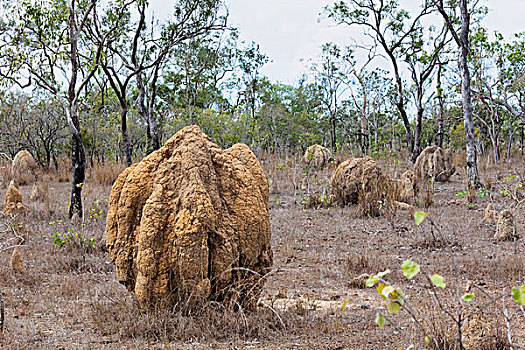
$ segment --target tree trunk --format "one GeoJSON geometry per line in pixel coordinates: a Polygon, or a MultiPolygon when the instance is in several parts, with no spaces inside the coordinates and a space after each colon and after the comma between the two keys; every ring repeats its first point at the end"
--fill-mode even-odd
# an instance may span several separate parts
{"type": "Polygon", "coordinates": [[[417,110],[416,123],[416,127],[414,137],[414,145],[412,151],[412,162],[416,163],[415,162],[421,151],[421,142],[422,120],[424,110],[422,101],[423,97],[423,91],[420,85],[417,89],[416,104],[417,110]]]}
{"type": "Polygon", "coordinates": [[[70,117],[73,125],[72,130],[72,149],[71,153],[72,171],[72,182],[71,201],[69,209],[69,217],[72,218],[74,214],[77,214],[79,218],[83,217],[81,193],[85,178],[86,160],[85,151],[82,140],[80,130],[80,126],[76,104],[70,105],[70,117]]]}
{"type": "Polygon", "coordinates": [[[414,141],[412,137],[411,129],[409,120],[405,109],[404,102],[402,83],[401,77],[399,75],[396,70],[395,75],[396,79],[398,99],[395,104],[399,111],[405,128],[406,134],[406,138],[407,146],[412,153],[414,146],[414,141]]]}
{"type": "Polygon", "coordinates": [[[513,140],[514,131],[513,133],[512,122],[509,127],[509,137],[507,153],[507,159],[510,159],[511,155],[511,152],[513,140]]]}
{"type": "Polygon", "coordinates": [[[444,66],[440,63],[438,64],[437,81],[437,95],[439,107],[439,121],[437,139],[437,146],[443,148],[444,126],[444,117],[445,115],[444,108],[443,93],[441,81],[442,71],[442,66],[444,66]]]}
{"type": "Polygon", "coordinates": [[[136,77],[138,92],[138,104],[139,112],[147,125],[147,141],[148,139],[147,152],[149,153],[160,148],[159,134],[157,125],[154,119],[154,114],[151,108],[146,107],[146,91],[143,80],[142,76],[142,72],[139,72],[136,77]]]}
{"type": "Polygon", "coordinates": [[[331,147],[334,152],[336,151],[336,118],[335,116],[331,116],[330,118],[331,134],[331,147]]]}
{"type": "Polygon", "coordinates": [[[471,89],[470,74],[468,66],[469,40],[469,28],[470,16],[468,12],[467,0],[461,0],[460,6],[462,19],[460,41],[460,51],[459,66],[462,78],[462,88],[461,86],[462,96],[463,114],[466,142],[467,166],[467,177],[471,186],[476,187],[481,187],[477,165],[477,154],[475,140],[471,94],[471,89]]]}
{"type": "Polygon", "coordinates": [[[128,133],[127,128],[127,106],[122,106],[121,104],[121,131],[123,143],[124,153],[126,157],[126,161],[128,167],[132,164],[132,155],[130,142],[128,133]]]}

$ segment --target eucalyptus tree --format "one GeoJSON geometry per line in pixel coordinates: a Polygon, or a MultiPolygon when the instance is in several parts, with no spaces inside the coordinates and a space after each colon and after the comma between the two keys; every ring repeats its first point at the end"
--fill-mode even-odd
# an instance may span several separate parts
{"type": "Polygon", "coordinates": [[[128,88],[133,79],[136,81],[138,105],[139,111],[147,125],[148,144],[150,150],[158,149],[160,145],[159,131],[154,114],[154,110],[157,93],[157,83],[164,67],[177,47],[185,42],[208,34],[213,31],[223,31],[226,27],[227,13],[221,13],[222,0],[199,1],[195,0],[175,0],[174,5],[174,10],[170,17],[162,22],[157,21],[154,17],[148,16],[149,2],[145,0],[117,0],[110,2],[102,16],[94,16],[94,28],[92,35],[98,44],[105,48],[105,56],[101,63],[103,69],[119,101],[121,108],[121,123],[122,135],[125,146],[127,163],[131,165],[131,152],[126,120],[130,105],[128,88]],[[137,16],[136,22],[131,20],[133,14],[137,16]]]}
{"type": "Polygon", "coordinates": [[[354,79],[353,80],[350,76],[346,77],[349,88],[351,100],[359,115],[360,129],[359,136],[362,152],[366,155],[369,145],[368,121],[369,107],[369,102],[371,93],[370,88],[370,83],[373,79],[372,74],[367,68],[376,56],[376,52],[375,47],[368,48],[364,47],[367,52],[367,58],[362,63],[358,64],[354,53],[355,49],[361,46],[356,44],[346,48],[345,60],[350,64],[350,72],[354,79]]]}
{"type": "Polygon", "coordinates": [[[237,84],[236,89],[240,90],[237,94],[236,106],[244,106],[244,110],[250,117],[250,135],[253,143],[258,137],[256,130],[258,121],[256,113],[256,109],[259,96],[259,83],[261,78],[260,71],[263,66],[267,63],[269,59],[267,55],[261,52],[259,44],[253,42],[246,47],[237,49],[236,54],[236,61],[237,59],[236,70],[240,70],[240,75],[233,78],[234,84],[237,84]]]}
{"type": "MultiPolygon", "coordinates": [[[[168,62],[163,79],[163,85],[162,98],[168,103],[180,109],[201,109],[214,108],[220,110],[229,110],[230,106],[224,94],[227,83],[229,77],[236,68],[237,60],[237,30],[229,30],[224,32],[213,32],[208,35],[190,40],[182,44],[176,49],[172,59],[168,62]]],[[[192,114],[190,110],[190,120],[192,114]]]]}
{"type": "Polygon", "coordinates": [[[420,27],[415,31],[411,32],[408,42],[403,47],[404,60],[408,65],[408,70],[412,79],[414,94],[414,99],[416,110],[416,114],[414,136],[414,145],[412,151],[412,160],[414,163],[421,152],[421,134],[423,121],[424,107],[424,99],[426,91],[429,87],[431,79],[434,73],[434,69],[439,65],[439,60],[448,41],[448,27],[444,24],[440,29],[430,26],[426,28],[420,27]]]}
{"type": "Polygon", "coordinates": [[[431,3],[425,0],[413,17],[408,11],[401,7],[398,0],[340,0],[325,8],[325,14],[339,25],[357,26],[362,28],[367,38],[371,40],[373,45],[381,48],[392,66],[392,70],[397,89],[395,104],[405,127],[407,144],[411,152],[414,148],[414,140],[406,107],[406,93],[401,73],[402,69],[401,64],[404,57],[404,47],[415,33],[421,32],[422,28],[421,19],[433,11],[431,3]]]}
{"type": "Polygon", "coordinates": [[[351,74],[353,67],[353,60],[349,57],[351,53],[342,51],[335,43],[325,43],[322,47],[322,52],[318,61],[311,61],[309,67],[318,90],[320,100],[328,116],[328,120],[330,127],[330,146],[335,151],[337,144],[337,121],[340,116],[341,103],[343,102],[345,93],[348,89],[348,82],[347,77],[351,74]]]}
{"type": "Polygon", "coordinates": [[[81,193],[85,177],[86,157],[82,140],[78,106],[84,88],[96,72],[101,53],[101,47],[91,45],[86,39],[86,30],[91,21],[90,16],[96,5],[96,0],[72,0],[28,1],[13,2],[4,10],[2,21],[2,31],[0,35],[0,76],[7,82],[13,83],[22,88],[42,89],[54,95],[64,108],[69,126],[71,137],[71,160],[72,166],[71,199],[69,209],[70,218],[75,214],[83,217],[81,193]]]}
{"type": "MultiPolygon", "coordinates": [[[[477,155],[473,117],[471,89],[471,77],[468,64],[469,60],[470,44],[469,35],[470,37],[471,13],[474,13],[473,9],[469,7],[469,0],[462,0],[444,3],[444,0],[432,0],[437,9],[442,16],[459,50],[458,64],[461,75],[461,88],[463,112],[463,119],[465,130],[467,162],[467,177],[470,186],[477,187],[481,186],[477,165],[477,155]],[[457,7],[461,12],[459,18],[456,17],[457,7]],[[458,29],[458,22],[461,24],[458,29]]],[[[476,0],[473,5],[478,5],[476,0]]]]}

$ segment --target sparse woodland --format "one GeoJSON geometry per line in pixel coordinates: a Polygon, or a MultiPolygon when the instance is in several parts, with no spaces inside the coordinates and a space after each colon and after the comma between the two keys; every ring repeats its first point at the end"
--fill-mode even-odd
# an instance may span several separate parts
{"type": "Polygon", "coordinates": [[[156,14],[147,0],[2,1],[0,9],[0,197],[3,201],[0,216],[0,349],[293,349],[525,349],[525,32],[506,37],[495,29],[482,26],[490,7],[504,4],[465,0],[420,0],[419,7],[407,7],[406,0],[342,0],[318,9],[320,21],[344,30],[357,28],[360,34],[343,45],[328,42],[320,47],[317,58],[304,60],[305,73],[295,84],[283,84],[266,77],[261,69],[272,60],[256,42],[240,41],[239,30],[231,25],[227,0],[174,0],[163,14],[156,14]]]}

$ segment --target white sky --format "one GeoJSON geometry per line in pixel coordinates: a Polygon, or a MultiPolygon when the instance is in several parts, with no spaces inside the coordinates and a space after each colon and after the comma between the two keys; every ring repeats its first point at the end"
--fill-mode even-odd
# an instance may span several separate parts
{"type": "MultiPolygon", "coordinates": [[[[344,27],[336,27],[327,19],[318,22],[323,6],[333,3],[333,0],[225,0],[230,12],[230,23],[239,28],[242,40],[249,42],[254,41],[260,44],[261,51],[267,54],[273,62],[266,63],[261,72],[268,76],[271,80],[289,84],[294,84],[305,71],[304,64],[300,62],[301,58],[306,59],[315,57],[319,54],[321,45],[326,42],[332,41],[342,45],[346,45],[351,43],[350,39],[359,35],[359,31],[350,31],[344,27]]],[[[482,2],[491,9],[483,24],[491,33],[496,30],[501,32],[509,39],[513,33],[525,31],[525,22],[523,18],[525,11],[525,0],[486,0],[482,2]]],[[[401,0],[400,2],[409,6],[417,6],[420,0],[401,0]]]]}

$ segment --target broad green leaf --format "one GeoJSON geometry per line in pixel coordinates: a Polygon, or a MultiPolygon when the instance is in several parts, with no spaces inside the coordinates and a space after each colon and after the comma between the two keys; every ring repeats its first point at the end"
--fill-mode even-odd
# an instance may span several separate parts
{"type": "Polygon", "coordinates": [[[432,284],[438,287],[445,289],[446,285],[446,284],[443,277],[437,274],[435,274],[430,277],[432,284]]]}
{"type": "Polygon", "coordinates": [[[407,279],[411,279],[417,275],[420,271],[420,266],[416,263],[410,260],[405,260],[402,265],[402,271],[404,275],[407,279]]]}
{"type": "Polygon", "coordinates": [[[351,302],[351,299],[347,298],[344,302],[342,306],[341,305],[341,310],[344,310],[347,305],[351,302]]]}
{"type": "Polygon", "coordinates": [[[386,321],[383,315],[379,313],[376,314],[375,324],[382,328],[385,326],[386,322],[386,321]]]}
{"type": "Polygon", "coordinates": [[[388,312],[391,314],[395,314],[399,312],[401,309],[400,303],[393,301],[389,303],[387,309],[388,307],[388,312]]]}
{"type": "Polygon", "coordinates": [[[367,280],[365,283],[367,287],[373,287],[379,280],[379,276],[375,275],[371,275],[367,280]]]}
{"type": "Polygon", "coordinates": [[[414,218],[416,226],[418,226],[422,223],[423,223],[425,219],[429,216],[429,213],[427,213],[422,211],[418,211],[414,213],[414,218]]]}
{"type": "Polygon", "coordinates": [[[385,286],[382,290],[381,294],[386,298],[388,298],[390,294],[394,291],[394,288],[391,286],[385,286]]]}
{"type": "Polygon", "coordinates": [[[514,301],[523,306],[525,306],[525,285],[524,285],[519,288],[515,287],[512,288],[512,296],[514,301]]]}
{"type": "Polygon", "coordinates": [[[463,295],[462,298],[464,301],[468,302],[472,301],[475,297],[475,294],[473,293],[467,293],[463,295]]]}
{"type": "Polygon", "coordinates": [[[377,276],[381,278],[385,276],[386,275],[390,274],[391,270],[390,272],[390,269],[388,269],[384,271],[377,274],[377,276]]]}

